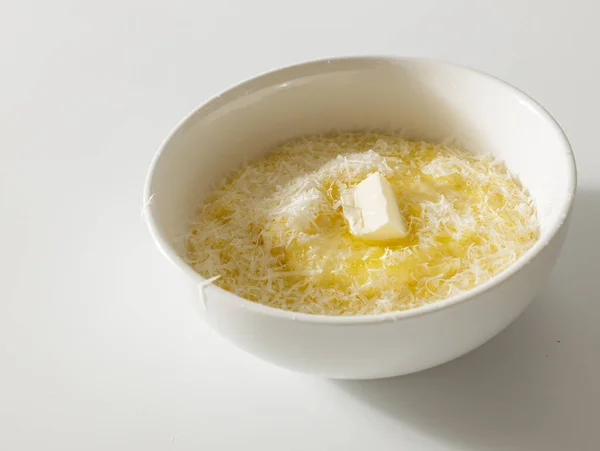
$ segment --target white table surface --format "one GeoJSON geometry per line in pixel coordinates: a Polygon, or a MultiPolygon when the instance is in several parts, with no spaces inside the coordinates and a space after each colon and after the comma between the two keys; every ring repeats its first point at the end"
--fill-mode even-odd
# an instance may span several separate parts
{"type": "Polygon", "coordinates": [[[597,287],[600,276],[598,235],[600,228],[600,155],[598,147],[600,91],[600,7],[595,1],[350,1],[141,1],[13,1],[3,1],[0,10],[0,425],[0,450],[345,450],[500,450],[561,451],[600,449],[600,297],[597,287]],[[368,382],[335,382],[292,373],[261,362],[231,346],[205,326],[193,311],[194,294],[175,269],[155,250],[140,215],[142,190],[146,169],[159,143],[182,117],[214,94],[250,76],[283,65],[319,57],[367,53],[419,55],[455,61],[489,72],[522,88],[549,109],[568,133],[578,159],[580,186],[570,236],[554,274],[541,295],[512,326],[488,344],[457,361],[408,377],[368,382]]]}

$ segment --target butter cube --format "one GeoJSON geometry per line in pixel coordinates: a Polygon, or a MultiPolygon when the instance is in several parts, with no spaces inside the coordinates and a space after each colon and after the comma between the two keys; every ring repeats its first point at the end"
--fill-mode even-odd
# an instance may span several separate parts
{"type": "Polygon", "coordinates": [[[407,228],[390,184],[378,171],[369,176],[353,188],[344,192],[341,197],[343,213],[348,222],[351,233],[359,238],[370,241],[389,241],[405,237],[407,233],[407,228]]]}

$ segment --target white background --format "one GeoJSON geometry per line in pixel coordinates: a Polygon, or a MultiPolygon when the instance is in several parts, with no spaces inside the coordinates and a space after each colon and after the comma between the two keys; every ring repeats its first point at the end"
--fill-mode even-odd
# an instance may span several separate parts
{"type": "Polygon", "coordinates": [[[600,159],[598,146],[600,90],[600,8],[595,1],[445,1],[441,0],[295,1],[63,1],[0,1],[0,450],[364,450],[514,450],[543,451],[600,450],[600,327],[598,233],[600,229],[600,159]],[[532,95],[556,117],[570,138],[578,159],[580,186],[570,236],[555,272],[540,296],[509,329],[480,349],[452,363],[416,375],[374,382],[335,382],[292,373],[254,359],[226,343],[199,320],[193,310],[194,295],[175,269],[155,250],[140,215],[144,174],[157,146],[183,116],[216,93],[248,77],[276,67],[313,58],[369,53],[430,56],[469,65],[509,81],[532,95]]]}

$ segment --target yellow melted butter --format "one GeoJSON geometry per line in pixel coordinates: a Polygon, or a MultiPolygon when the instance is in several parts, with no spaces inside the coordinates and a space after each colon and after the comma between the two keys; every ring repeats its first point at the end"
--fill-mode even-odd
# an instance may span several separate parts
{"type": "Polygon", "coordinates": [[[339,133],[323,136],[311,136],[289,141],[273,149],[268,155],[233,172],[206,200],[187,240],[189,263],[204,277],[222,276],[214,283],[245,298],[283,309],[309,313],[336,315],[370,314],[411,308],[451,296],[472,288],[507,268],[537,240],[539,231],[535,207],[527,193],[501,163],[488,156],[477,156],[453,147],[404,140],[400,135],[388,133],[339,133]],[[351,235],[341,209],[340,193],[354,186],[375,171],[381,172],[391,184],[408,227],[408,236],[392,243],[368,243],[351,235]]]}

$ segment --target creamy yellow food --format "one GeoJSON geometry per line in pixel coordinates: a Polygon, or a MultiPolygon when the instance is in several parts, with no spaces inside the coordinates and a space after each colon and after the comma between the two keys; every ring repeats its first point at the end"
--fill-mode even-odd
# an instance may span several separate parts
{"type": "Polygon", "coordinates": [[[244,298],[282,309],[313,314],[342,315],[374,314],[417,307],[469,290],[507,268],[538,239],[539,227],[535,206],[527,192],[507,170],[503,163],[489,156],[472,154],[453,147],[404,140],[400,135],[387,133],[338,133],[327,135],[309,136],[287,142],[273,149],[265,156],[234,171],[205,200],[187,238],[187,261],[205,278],[220,276],[213,283],[244,298]],[[380,174],[391,186],[405,226],[405,236],[389,241],[369,241],[351,233],[342,198],[351,190],[374,173],[380,174]]]}

